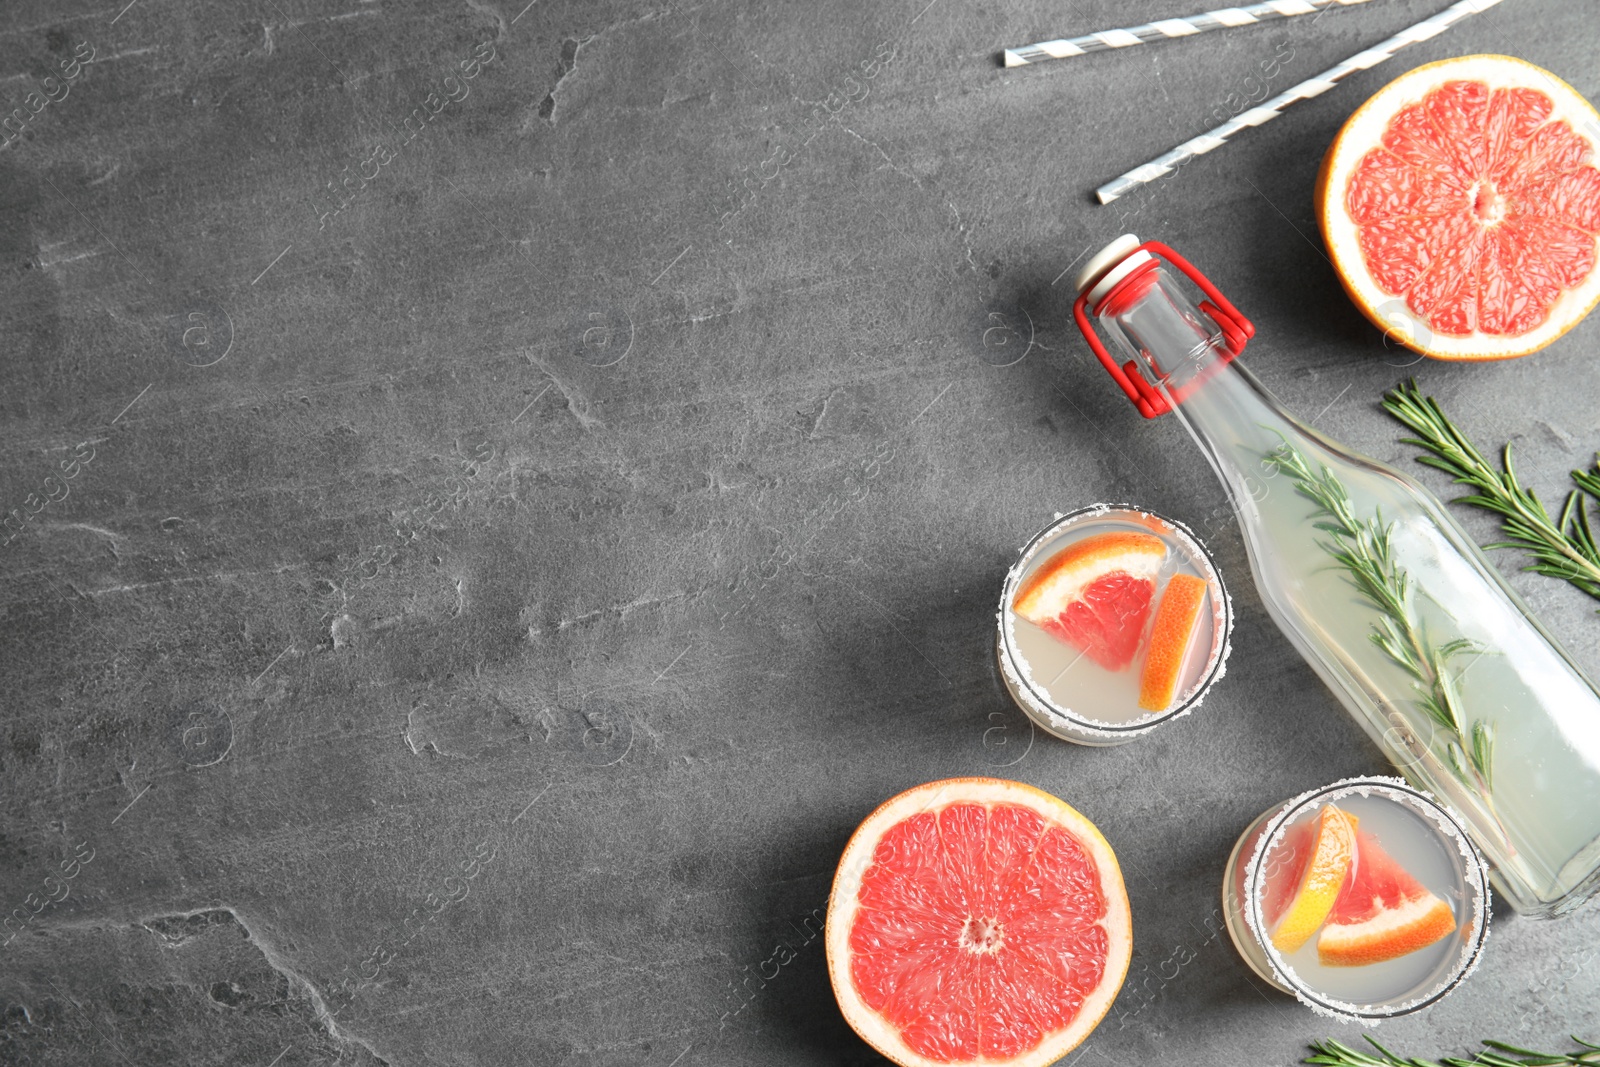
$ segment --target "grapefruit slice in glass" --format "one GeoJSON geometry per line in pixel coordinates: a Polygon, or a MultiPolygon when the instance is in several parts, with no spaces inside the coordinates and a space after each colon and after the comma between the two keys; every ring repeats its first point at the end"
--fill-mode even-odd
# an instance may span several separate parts
{"type": "Polygon", "coordinates": [[[1331,260],[1353,302],[1390,337],[1427,356],[1451,360],[1485,360],[1527,355],[1558,339],[1600,301],[1600,270],[1596,270],[1596,235],[1600,233],[1600,170],[1595,167],[1600,117],[1584,98],[1557,77],[1520,59],[1477,54],[1424,65],[1403,75],[1370,98],[1343,126],[1325,155],[1316,190],[1317,215],[1331,260]]]}
{"type": "Polygon", "coordinates": [[[1287,837],[1280,848],[1293,844],[1304,845],[1283,857],[1284,867],[1273,881],[1293,887],[1292,895],[1270,893],[1264,911],[1276,925],[1271,935],[1272,944],[1283,954],[1291,954],[1304,945],[1329,916],[1347,879],[1356,851],[1356,820],[1331,803],[1323,806],[1309,832],[1303,839],[1287,837]],[[1281,908],[1281,918],[1274,916],[1281,908]]]}
{"type": "Polygon", "coordinates": [[[1361,831],[1357,843],[1357,860],[1353,875],[1335,903],[1317,940],[1319,962],[1331,966],[1358,966],[1394,959],[1431,945],[1454,932],[1457,924],[1450,905],[1427,889],[1381,848],[1374,836],[1361,831]]]}
{"type": "Polygon", "coordinates": [[[973,1063],[1044,1067],[1076,1047],[1097,1025],[1120,990],[1132,953],[1130,908],[1115,854],[1092,823],[1066,803],[1029,785],[987,778],[960,778],[927,783],[892,798],[869,816],[850,839],[836,872],[826,923],[826,949],[831,982],[845,1019],[868,1044],[902,1067],[973,1063]]]}
{"type": "Polygon", "coordinates": [[[1015,613],[1083,652],[1106,669],[1116,671],[1126,669],[1134,659],[1150,612],[1154,581],[1166,553],[1165,543],[1156,535],[1133,531],[1115,531],[1090,536],[1071,544],[1042,563],[1019,588],[1012,602],[1015,613]]]}
{"type": "Polygon", "coordinates": [[[1174,574],[1163,591],[1152,628],[1148,652],[1141,672],[1139,704],[1142,709],[1150,711],[1165,711],[1175,699],[1182,670],[1208,592],[1206,581],[1196,576],[1179,573],[1174,574]]]}

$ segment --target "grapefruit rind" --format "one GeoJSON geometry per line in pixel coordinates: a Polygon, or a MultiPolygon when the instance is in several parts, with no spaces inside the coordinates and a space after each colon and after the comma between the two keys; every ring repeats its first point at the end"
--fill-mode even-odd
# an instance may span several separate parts
{"type": "Polygon", "coordinates": [[[1357,845],[1357,865],[1319,935],[1317,945],[1319,961],[1329,966],[1361,966],[1402,957],[1431,945],[1454,932],[1457,926],[1453,910],[1414,876],[1406,865],[1396,860],[1371,834],[1361,833],[1357,845]]]}
{"type": "Polygon", "coordinates": [[[1273,946],[1286,955],[1297,951],[1317,932],[1333,909],[1355,853],[1356,836],[1352,818],[1332,804],[1324,806],[1318,817],[1317,829],[1311,845],[1312,854],[1300,882],[1281,920],[1271,936],[1273,946]]]}
{"type": "Polygon", "coordinates": [[[1013,602],[1013,611],[1039,626],[1055,619],[1097,579],[1119,571],[1139,580],[1153,580],[1165,556],[1167,546],[1158,536],[1135,531],[1113,531],[1088,537],[1069,545],[1045,561],[1018,590],[1013,602]]]}
{"type": "Polygon", "coordinates": [[[1385,336],[1416,352],[1445,361],[1482,361],[1521,357],[1548,346],[1575,325],[1600,301],[1600,267],[1595,267],[1579,286],[1565,291],[1553,304],[1544,323],[1521,335],[1507,336],[1473,333],[1458,337],[1435,332],[1406,306],[1404,298],[1383,290],[1373,278],[1361,252],[1359,230],[1345,204],[1345,194],[1357,166],[1368,151],[1380,144],[1387,126],[1402,108],[1421,101],[1431,90],[1451,80],[1481,81],[1493,88],[1534,87],[1550,98],[1553,109],[1547,121],[1563,120],[1593,144],[1600,136],[1600,116],[1583,96],[1555,75],[1523,60],[1501,55],[1470,55],[1422,65],[1393,80],[1356,110],[1339,131],[1325,154],[1315,186],[1314,199],[1319,226],[1336,273],[1353,303],[1385,336]]]}
{"type": "Polygon", "coordinates": [[[1208,589],[1207,583],[1199,577],[1180,573],[1169,579],[1156,610],[1144,666],[1141,671],[1139,705],[1144,711],[1161,712],[1169,708],[1174,701],[1189,648],[1195,636],[1208,589]]]}
{"type": "Polygon", "coordinates": [[[1046,1036],[1037,1048],[1005,1062],[1008,1067],[1046,1067],[1077,1047],[1103,1019],[1124,983],[1132,952],[1131,908],[1115,853],[1095,825],[1070,805],[1048,793],[1022,783],[981,777],[936,780],[906,791],[883,803],[861,823],[850,839],[839,862],[829,900],[825,929],[825,948],[831,984],[842,1014],[858,1035],[881,1054],[902,1067],[934,1067],[938,1063],[909,1049],[898,1030],[862,1001],[852,981],[850,936],[858,912],[863,876],[872,865],[877,843],[888,829],[921,812],[935,813],[954,803],[1015,804],[1032,810],[1044,820],[1069,832],[1089,854],[1098,870],[1107,913],[1098,922],[1108,935],[1108,951],[1099,985],[1087,996],[1069,1026],[1046,1036]]]}
{"type": "Polygon", "coordinates": [[[1410,899],[1360,924],[1325,926],[1318,937],[1317,948],[1319,961],[1326,966],[1362,966],[1398,958],[1427,947],[1452,934],[1458,926],[1448,903],[1429,892],[1425,897],[1410,899]]]}

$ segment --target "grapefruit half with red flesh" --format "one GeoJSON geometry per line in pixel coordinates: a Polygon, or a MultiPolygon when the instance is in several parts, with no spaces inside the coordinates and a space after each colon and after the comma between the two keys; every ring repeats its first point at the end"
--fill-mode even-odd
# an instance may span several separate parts
{"type": "Polygon", "coordinates": [[[1324,158],[1316,192],[1318,218],[1331,260],[1353,302],[1390,337],[1426,355],[1449,360],[1490,360],[1525,355],[1546,346],[1575,325],[1600,299],[1600,270],[1596,269],[1596,237],[1600,232],[1600,170],[1595,166],[1600,117],[1581,95],[1547,71],[1510,56],[1474,55],[1419,66],[1380,90],[1343,125],[1324,158]]]}
{"type": "Polygon", "coordinates": [[[869,1045],[902,1067],[973,1063],[1044,1067],[1071,1051],[1094,1029],[1118,993],[1130,961],[1132,940],[1129,904],[1114,852],[1092,823],[1063,801],[1025,784],[986,778],[959,778],[929,783],[893,797],[863,822],[847,845],[835,878],[826,923],[827,960],[834,992],[846,1020],[869,1045]]]}
{"type": "Polygon", "coordinates": [[[1132,663],[1149,616],[1155,578],[1167,551],[1161,537],[1135,531],[1115,531],[1084,537],[1051,556],[1028,577],[1013,599],[1013,612],[1079,650],[1110,671],[1124,670],[1132,663]]]}
{"type": "Polygon", "coordinates": [[[1455,932],[1457,925],[1453,912],[1446,902],[1431,892],[1382,849],[1373,835],[1362,831],[1357,834],[1357,860],[1317,939],[1319,962],[1332,966],[1358,966],[1394,959],[1426,947],[1455,932]]]}

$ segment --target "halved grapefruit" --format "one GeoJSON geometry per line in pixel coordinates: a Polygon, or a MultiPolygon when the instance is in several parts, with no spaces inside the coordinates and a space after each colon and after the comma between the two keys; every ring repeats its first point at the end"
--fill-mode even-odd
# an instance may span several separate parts
{"type": "Polygon", "coordinates": [[[1351,878],[1338,897],[1316,942],[1319,961],[1331,966],[1358,966],[1394,959],[1431,945],[1455,931],[1457,924],[1449,904],[1431,892],[1383,850],[1371,833],[1359,832],[1357,846],[1358,860],[1351,878]]]}
{"type": "Polygon", "coordinates": [[[1058,798],[1021,783],[985,778],[958,778],[924,784],[886,801],[859,826],[846,848],[835,876],[826,923],[826,951],[832,987],[845,1018],[868,1044],[902,1067],[971,1063],[1042,1067],[1071,1051],[1093,1030],[1114,1000],[1126,974],[1132,947],[1130,907],[1114,851],[1090,821],[1058,798]]]}
{"type": "Polygon", "coordinates": [[[1173,575],[1164,590],[1156,612],[1145,662],[1141,671],[1139,705],[1146,711],[1163,711],[1171,706],[1176,696],[1184,662],[1195,632],[1207,591],[1206,581],[1198,577],[1181,573],[1173,575]]]}
{"type": "Polygon", "coordinates": [[[1155,579],[1167,549],[1161,537],[1134,531],[1114,531],[1083,538],[1050,557],[1034,571],[1012,599],[1015,613],[1083,652],[1108,670],[1123,670],[1132,662],[1149,615],[1155,579]]]}
{"type": "Polygon", "coordinates": [[[1473,55],[1422,65],[1390,83],[1350,116],[1326,152],[1316,187],[1317,214],[1331,261],[1355,305],[1389,336],[1422,354],[1446,360],[1488,360],[1527,355],[1557,340],[1600,301],[1600,270],[1596,270],[1596,235],[1600,233],[1600,170],[1595,167],[1600,116],[1581,95],[1549,72],[1511,56],[1473,55]]]}

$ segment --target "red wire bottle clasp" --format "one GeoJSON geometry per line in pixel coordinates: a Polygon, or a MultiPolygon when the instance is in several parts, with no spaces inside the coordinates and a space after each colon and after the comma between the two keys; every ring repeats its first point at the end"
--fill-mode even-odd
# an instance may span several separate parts
{"type": "MultiPolygon", "coordinates": [[[[1128,255],[1143,251],[1154,256],[1119,282],[1092,310],[1097,316],[1102,309],[1128,303],[1144,295],[1155,282],[1154,272],[1164,259],[1191,280],[1208,297],[1198,306],[1221,330],[1225,350],[1210,368],[1174,392],[1174,397],[1180,401],[1239,354],[1254,333],[1254,327],[1201,272],[1180,255],[1164,244],[1156,241],[1146,241],[1128,255]]],[[[1100,362],[1144,417],[1154,418],[1170,411],[1170,403],[1143,376],[1132,359],[1119,366],[1103,345],[1091,323],[1087,306],[1088,289],[1076,298],[1073,309],[1076,322],[1100,362]]]]}

